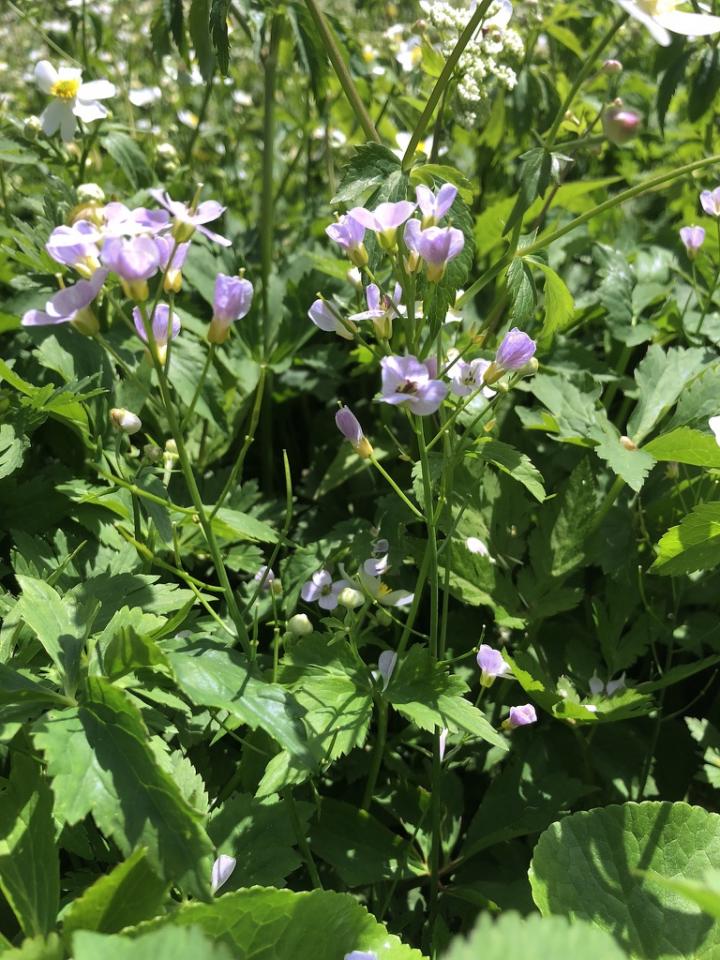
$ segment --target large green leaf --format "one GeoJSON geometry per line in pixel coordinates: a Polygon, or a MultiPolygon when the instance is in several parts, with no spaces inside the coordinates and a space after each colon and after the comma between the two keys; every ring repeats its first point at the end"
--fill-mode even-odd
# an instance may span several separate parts
{"type": "Polygon", "coordinates": [[[48,783],[42,774],[40,766],[23,753],[15,752],[11,776],[0,796],[0,888],[15,914],[22,930],[27,936],[47,935],[55,926],[59,903],[60,884],[58,852],[52,815],[52,794],[48,783]]]}
{"type": "Polygon", "coordinates": [[[651,568],[651,572],[666,575],[688,574],[696,571],[712,569],[720,563],[720,502],[698,504],[678,525],[671,528],[661,539],[657,547],[657,556],[651,568]]]}
{"type": "Polygon", "coordinates": [[[104,933],[112,933],[155,916],[161,906],[169,885],[150,868],[144,849],[138,849],[127,859],[116,866],[107,874],[99,878],[74,901],[63,917],[63,934],[68,937],[77,930],[89,930],[104,933]]]}
{"type": "Polygon", "coordinates": [[[720,446],[711,434],[702,432],[686,427],[681,427],[655,438],[642,449],[661,461],[674,461],[686,464],[710,468],[720,468],[720,446]]]}
{"type": "Polygon", "coordinates": [[[698,348],[689,349],[671,348],[665,353],[659,345],[653,345],[649,349],[645,357],[635,370],[635,377],[639,390],[638,403],[628,423],[627,433],[636,444],[640,444],[659,421],[677,401],[686,385],[691,380],[701,371],[705,360],[705,351],[698,348]]]}
{"type": "Polygon", "coordinates": [[[552,826],[542,835],[536,847],[529,876],[534,899],[542,914],[559,914],[590,921],[613,935],[632,958],[667,960],[671,958],[714,958],[720,954],[720,924],[703,915],[696,905],[657,884],[649,884],[640,871],[650,871],[664,877],[694,881],[701,879],[708,866],[720,862],[720,816],[684,803],[646,802],[611,806],[571,815],[552,826]]]}
{"type": "Polygon", "coordinates": [[[84,643],[84,639],[76,605],[68,598],[61,598],[54,588],[44,581],[18,574],[17,579],[22,591],[22,596],[17,605],[15,612],[36,634],[38,639],[65,679],[65,686],[71,693],[75,690],[78,680],[80,658],[84,643]]]}
{"type": "Polygon", "coordinates": [[[211,934],[194,928],[167,927],[161,930],[151,931],[132,940],[128,937],[89,932],[77,932],[73,939],[73,960],[233,960],[233,954],[227,945],[214,943],[211,934]]]}
{"type": "Polygon", "coordinates": [[[497,440],[487,439],[482,439],[474,448],[476,455],[482,461],[491,462],[503,472],[524,486],[541,503],[546,497],[542,475],[532,462],[528,456],[522,453],[509,444],[497,440]]]}
{"type": "Polygon", "coordinates": [[[234,960],[338,960],[353,950],[373,951],[379,960],[423,960],[419,952],[405,945],[381,925],[350,895],[326,891],[298,892],[268,888],[253,888],[227,894],[210,903],[184,905],[171,914],[143,925],[136,932],[172,925],[198,927],[214,939],[232,946],[234,960]]]}
{"type": "Polygon", "coordinates": [[[487,914],[483,915],[468,938],[457,937],[443,956],[443,960],[531,960],[546,960],[550,958],[572,960],[626,960],[626,956],[611,936],[587,923],[575,920],[571,923],[561,917],[541,917],[534,915],[524,917],[512,912],[506,912],[496,920],[487,914]]]}
{"type": "Polygon", "coordinates": [[[209,862],[212,846],[203,826],[203,818],[183,797],[172,775],[160,766],[148,742],[149,734],[137,710],[123,691],[101,677],[89,677],[83,699],[77,708],[51,712],[35,725],[34,741],[44,754],[53,783],[55,817],[63,823],[75,824],[91,813],[100,830],[113,839],[127,858],[139,846],[146,847],[149,864],[165,879],[198,896],[209,894],[209,862]]]}
{"type": "Polygon", "coordinates": [[[481,711],[464,698],[464,694],[469,688],[459,676],[449,674],[447,668],[434,662],[427,650],[415,645],[396,667],[385,694],[395,709],[423,729],[431,732],[438,728],[446,728],[453,732],[463,732],[480,738],[504,750],[508,749],[507,740],[493,728],[481,711]]]}

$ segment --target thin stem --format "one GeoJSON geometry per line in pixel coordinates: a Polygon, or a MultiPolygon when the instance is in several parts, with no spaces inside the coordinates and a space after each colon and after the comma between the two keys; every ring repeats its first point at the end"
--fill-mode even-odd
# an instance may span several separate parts
{"type": "Polygon", "coordinates": [[[339,82],[354,112],[359,123],[368,139],[380,143],[381,139],[360,97],[352,77],[345,62],[332,30],[316,0],[304,0],[315,23],[339,82]]]}
{"type": "Polygon", "coordinates": [[[261,210],[260,222],[261,240],[262,317],[263,329],[262,339],[264,360],[269,356],[271,339],[270,318],[269,285],[273,256],[274,222],[274,199],[273,195],[275,143],[275,102],[278,56],[283,31],[284,19],[280,13],[272,18],[268,52],[264,62],[264,99],[261,210]]]}
{"type": "Polygon", "coordinates": [[[190,404],[181,422],[181,429],[185,428],[191,419],[198,399],[203,387],[214,356],[215,348],[215,343],[211,343],[208,350],[202,372],[199,378],[190,404]]]}
{"type": "MultiPolygon", "coordinates": [[[[701,332],[704,320],[711,305],[713,297],[717,288],[718,282],[720,279],[720,258],[719,260],[712,285],[709,292],[695,332],[698,336],[701,332]]],[[[718,256],[720,257],[720,220],[716,220],[717,228],[718,256]]],[[[693,263],[693,270],[695,269],[693,263]]]]}
{"type": "Polygon", "coordinates": [[[294,799],[289,790],[284,792],[284,797],[301,854],[302,854],[307,869],[314,889],[324,889],[310,848],[307,840],[302,823],[298,814],[294,799]]]}
{"type": "Polygon", "coordinates": [[[200,133],[200,130],[206,116],[209,105],[215,75],[213,70],[207,81],[196,125],[192,131],[185,153],[184,162],[188,167],[191,163],[193,151],[200,133]]]}
{"type": "Polygon", "coordinates": [[[9,209],[7,188],[4,169],[4,164],[0,161],[0,193],[2,197],[3,209],[3,215],[6,226],[11,228],[12,222],[9,209]]]}
{"type": "Polygon", "coordinates": [[[373,465],[384,478],[402,501],[418,519],[422,520],[426,519],[423,514],[409,499],[400,488],[390,475],[377,460],[374,456],[370,456],[370,461],[373,465]]]}
{"type": "Polygon", "coordinates": [[[576,95],[585,81],[595,68],[595,63],[602,52],[609,44],[617,32],[627,19],[628,14],[624,12],[617,17],[606,34],[602,36],[587,56],[583,65],[558,111],[545,142],[545,149],[549,152],[553,147],[562,122],[576,95]]]}
{"type": "Polygon", "coordinates": [[[432,91],[421,116],[414,130],[402,159],[402,169],[405,173],[410,170],[418,144],[422,139],[436,107],[448,84],[459,59],[484,17],[493,0],[484,0],[478,6],[456,43],[446,62],[441,74],[432,91]]]}
{"type": "Polygon", "coordinates": [[[387,703],[381,695],[376,699],[377,709],[377,733],[372,755],[370,768],[366,782],[361,809],[367,811],[371,804],[383,758],[387,733],[388,713],[387,703]]]}

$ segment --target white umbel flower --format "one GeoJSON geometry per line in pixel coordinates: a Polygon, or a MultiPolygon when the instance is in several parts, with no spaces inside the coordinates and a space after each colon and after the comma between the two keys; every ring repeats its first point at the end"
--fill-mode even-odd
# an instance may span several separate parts
{"type": "Polygon", "coordinates": [[[57,69],[47,59],[37,63],[35,69],[35,79],[41,91],[54,98],[40,117],[43,131],[46,135],[52,136],[58,129],[64,142],[72,141],[76,127],[76,118],[86,123],[105,118],[108,112],[98,101],[113,97],[116,92],[115,86],[107,80],[99,80],[83,83],[81,69],[66,67],[57,69]]]}
{"type": "Polygon", "coordinates": [[[671,42],[670,32],[688,36],[705,36],[720,32],[720,17],[702,13],[681,12],[675,9],[682,0],[616,0],[620,7],[646,27],[655,41],[662,46],[668,46],[671,42]]]}

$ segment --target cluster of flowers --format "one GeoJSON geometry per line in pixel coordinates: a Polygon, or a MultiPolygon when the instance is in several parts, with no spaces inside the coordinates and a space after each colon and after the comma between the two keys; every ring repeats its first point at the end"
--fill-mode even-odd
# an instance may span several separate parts
{"type": "MultiPolygon", "coordinates": [[[[120,202],[102,203],[104,196],[97,185],[88,184],[78,190],[81,201],[71,224],[54,228],[46,245],[47,252],[56,262],[72,269],[82,278],[72,286],[61,289],[46,302],[44,310],[31,309],[22,316],[23,326],[38,326],[71,323],[82,332],[92,335],[98,332],[98,322],[91,308],[111,275],[116,276],[126,296],[141,306],[149,297],[148,281],[161,272],[163,290],[170,295],[180,291],[182,283],[182,269],[189,250],[191,239],[196,231],[226,247],[231,242],[208,229],[206,225],[221,216],[225,208],[215,201],[185,204],[158,190],[149,191],[161,209],[131,208],[120,202]]],[[[243,277],[218,274],[215,283],[214,310],[208,333],[210,343],[222,343],[227,338],[232,323],[246,315],[252,305],[253,285],[243,277]]],[[[140,306],[133,307],[134,324],[140,338],[148,344],[151,329],[161,363],[165,359],[168,341],[178,336],[182,325],[167,303],[157,302],[148,323],[140,306]]]]}
{"type": "Polygon", "coordinates": [[[392,589],[381,579],[390,570],[388,541],[383,538],[374,542],[371,557],[364,561],[355,578],[350,578],[343,569],[343,578],[334,581],[328,569],[319,569],[302,587],[301,596],[304,601],[310,603],[317,603],[322,610],[333,612],[339,605],[351,610],[359,607],[368,600],[387,607],[405,607],[413,602],[414,594],[402,589],[392,589]]]}
{"type": "MultiPolygon", "coordinates": [[[[510,0],[496,0],[490,7],[480,29],[468,44],[458,63],[458,96],[463,108],[463,118],[466,123],[475,124],[484,115],[488,99],[497,85],[510,90],[517,84],[517,75],[507,60],[521,60],[524,54],[523,42],[519,34],[508,26],[513,14],[513,7],[510,0]]],[[[437,47],[445,59],[449,56],[477,5],[476,0],[468,5],[455,4],[446,0],[421,0],[421,6],[438,40],[437,47]]]]}
{"type": "MultiPolygon", "coordinates": [[[[695,224],[682,227],[679,232],[681,240],[686,249],[689,259],[694,260],[705,242],[706,232],[704,228],[695,224]]],[[[720,185],[712,190],[705,190],[701,192],[699,197],[701,206],[706,215],[720,221],[720,185]]]]}

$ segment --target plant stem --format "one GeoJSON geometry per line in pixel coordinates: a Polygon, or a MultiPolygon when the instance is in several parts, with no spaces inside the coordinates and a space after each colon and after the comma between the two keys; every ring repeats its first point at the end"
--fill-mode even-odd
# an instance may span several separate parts
{"type": "Polygon", "coordinates": [[[189,406],[181,422],[181,429],[184,429],[192,417],[196,404],[202,389],[213,359],[215,350],[215,343],[211,343],[207,352],[204,365],[189,406]]]}
{"type": "Polygon", "coordinates": [[[208,78],[205,89],[198,116],[197,123],[192,131],[185,153],[184,160],[185,165],[190,165],[194,148],[200,133],[200,130],[208,110],[215,75],[213,71],[208,78]]]}
{"type": "Polygon", "coordinates": [[[298,844],[311,880],[314,889],[318,889],[322,890],[323,888],[311,850],[306,838],[304,829],[296,808],[295,802],[289,790],[284,792],[284,796],[298,844]]]}
{"type": "Polygon", "coordinates": [[[414,130],[402,159],[402,169],[405,173],[411,168],[416,149],[423,136],[432,117],[436,107],[448,84],[459,59],[485,15],[493,0],[482,0],[458,39],[446,62],[441,74],[432,91],[421,116],[414,130]]]}
{"type": "Polygon", "coordinates": [[[399,487],[390,475],[377,460],[374,456],[370,456],[370,461],[373,465],[388,483],[401,500],[411,511],[418,519],[423,520],[425,519],[423,514],[409,499],[399,487]]]}
{"type": "Polygon", "coordinates": [[[380,143],[381,139],[361,99],[349,70],[345,62],[334,34],[316,0],[304,0],[315,23],[339,82],[368,140],[380,143]]]}
{"type": "Polygon", "coordinates": [[[558,111],[545,142],[545,148],[548,152],[552,150],[561,124],[575,97],[582,85],[595,68],[595,63],[602,52],[609,44],[617,32],[627,19],[628,14],[624,12],[617,17],[606,34],[599,39],[595,46],[588,54],[583,65],[558,111]]]}
{"type": "MultiPolygon", "coordinates": [[[[718,254],[719,260],[716,269],[713,283],[702,311],[695,333],[699,335],[701,332],[705,317],[709,309],[720,278],[720,220],[716,220],[717,230],[718,254]]],[[[695,267],[693,263],[693,278],[695,275],[695,267]]]]}
{"type": "Polygon", "coordinates": [[[381,695],[376,698],[377,712],[377,730],[375,743],[371,760],[371,765],[366,782],[361,809],[367,811],[370,807],[382,762],[386,741],[388,717],[388,704],[381,695]]]}

